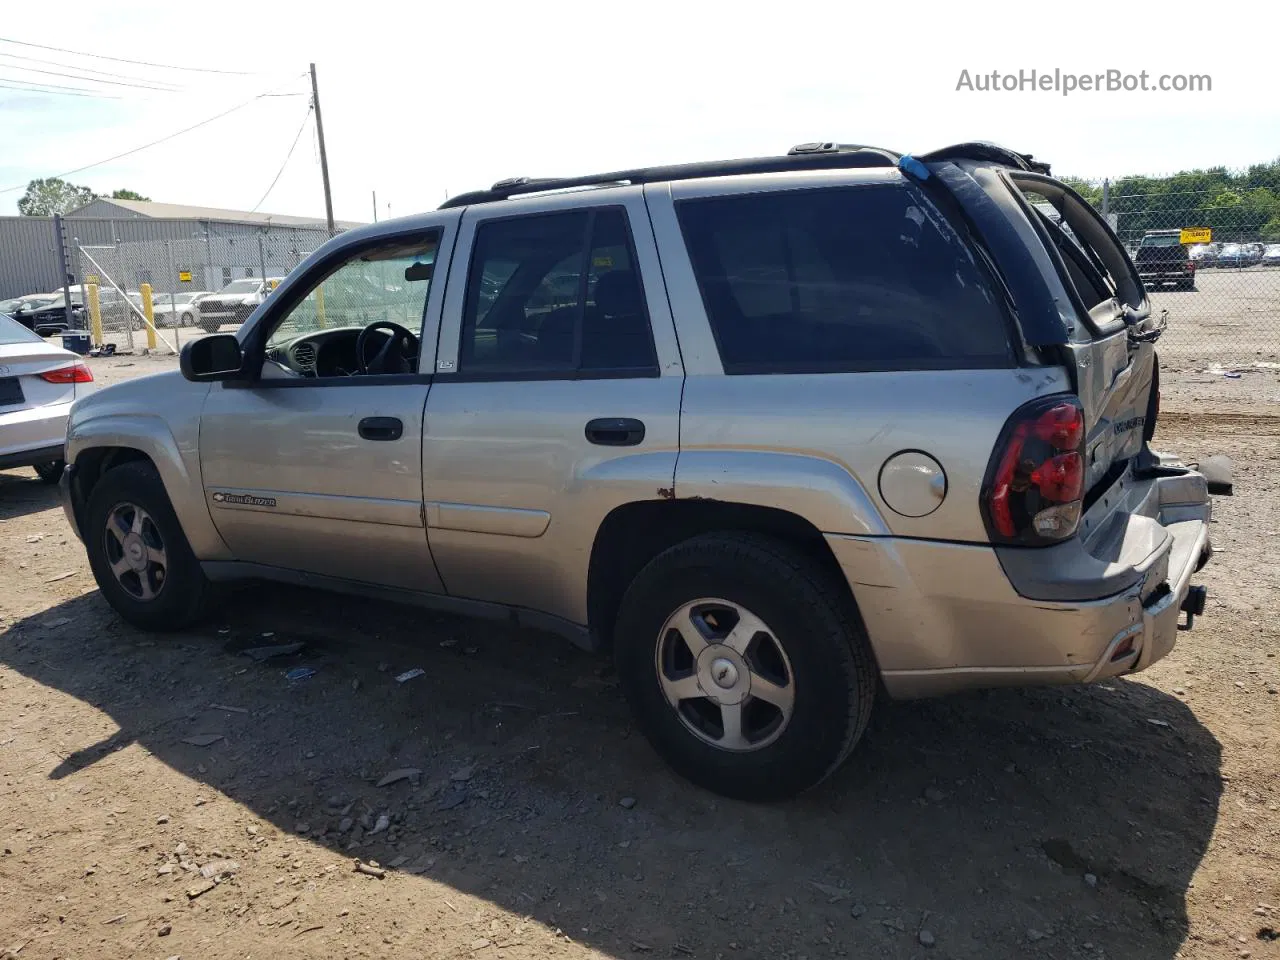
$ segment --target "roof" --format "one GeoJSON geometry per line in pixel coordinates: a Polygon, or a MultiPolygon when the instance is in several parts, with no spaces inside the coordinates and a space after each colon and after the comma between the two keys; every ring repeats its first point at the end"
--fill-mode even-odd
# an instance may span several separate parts
{"type": "Polygon", "coordinates": [[[929,162],[963,159],[980,161],[1048,174],[1050,165],[1034,159],[1031,154],[1021,154],[995,144],[981,141],[968,141],[912,157],[888,149],[864,145],[829,142],[804,143],[791,148],[786,155],[641,168],[568,178],[540,178],[516,177],[500,181],[488,189],[469,192],[447,199],[440,209],[504,200],[523,194],[595,186],[649,183],[746,174],[844,168],[890,167],[904,163],[929,162]]]}
{"type": "MultiPolygon", "coordinates": [[[[101,197],[66,215],[73,217],[98,204],[108,204],[136,217],[155,219],[186,219],[256,223],[264,225],[325,227],[325,222],[322,218],[266,213],[258,211],[245,211],[149,201],[139,201],[101,197]]],[[[355,221],[335,221],[335,227],[343,230],[363,225],[355,221]]]]}

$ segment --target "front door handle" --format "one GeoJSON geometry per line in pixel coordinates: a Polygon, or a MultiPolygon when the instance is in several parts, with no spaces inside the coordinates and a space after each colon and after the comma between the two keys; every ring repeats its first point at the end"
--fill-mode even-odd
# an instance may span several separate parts
{"type": "Polygon", "coordinates": [[[591,444],[610,446],[629,446],[641,444],[645,435],[645,425],[641,420],[630,418],[598,418],[587,422],[585,429],[585,437],[591,444]]]}
{"type": "Polygon", "coordinates": [[[403,434],[403,424],[400,419],[393,417],[367,417],[358,422],[358,433],[361,438],[372,441],[397,441],[403,434]]]}

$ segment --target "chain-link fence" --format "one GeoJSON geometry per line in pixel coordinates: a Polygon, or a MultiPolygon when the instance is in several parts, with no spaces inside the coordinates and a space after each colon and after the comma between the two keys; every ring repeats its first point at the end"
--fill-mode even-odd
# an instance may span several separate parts
{"type": "Polygon", "coordinates": [[[86,326],[92,326],[89,286],[96,286],[100,329],[91,332],[96,345],[120,352],[146,348],[177,352],[185,338],[203,333],[235,329],[293,268],[312,251],[301,247],[294,236],[265,234],[205,239],[137,241],[95,246],[77,245],[74,250],[75,272],[82,282],[72,295],[84,308],[86,326]],[[151,294],[151,323],[147,321],[145,295],[148,286],[151,294]]]}
{"type": "Polygon", "coordinates": [[[1246,373],[1269,372],[1272,381],[1280,358],[1280,165],[1280,161],[1235,171],[1222,168],[1168,175],[1068,181],[1108,219],[1133,258],[1147,286],[1155,312],[1167,311],[1168,327],[1158,346],[1163,363],[1188,375],[1238,378],[1246,373]]]}

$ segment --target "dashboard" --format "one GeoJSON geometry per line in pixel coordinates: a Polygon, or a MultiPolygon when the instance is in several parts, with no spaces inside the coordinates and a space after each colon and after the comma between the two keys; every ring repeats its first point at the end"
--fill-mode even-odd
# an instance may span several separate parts
{"type": "MultiPolygon", "coordinates": [[[[304,334],[269,348],[266,352],[266,359],[298,375],[305,377],[339,377],[360,375],[356,349],[358,338],[365,327],[344,327],[304,334]]],[[[371,330],[366,338],[365,351],[367,361],[371,361],[390,337],[384,330],[371,330]]],[[[416,368],[416,352],[417,342],[415,338],[413,355],[405,358],[416,368]]]]}

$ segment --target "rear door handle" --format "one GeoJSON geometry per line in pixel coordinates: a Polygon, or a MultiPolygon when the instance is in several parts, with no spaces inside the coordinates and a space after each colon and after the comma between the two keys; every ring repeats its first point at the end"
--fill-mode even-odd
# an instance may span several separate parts
{"type": "Polygon", "coordinates": [[[641,444],[645,435],[645,425],[641,420],[630,418],[598,418],[587,422],[585,429],[585,437],[591,444],[610,446],[629,446],[641,444]]]}
{"type": "Polygon", "coordinates": [[[403,424],[400,419],[393,417],[368,417],[359,421],[358,432],[361,438],[372,441],[397,441],[403,434],[403,424]]]}

